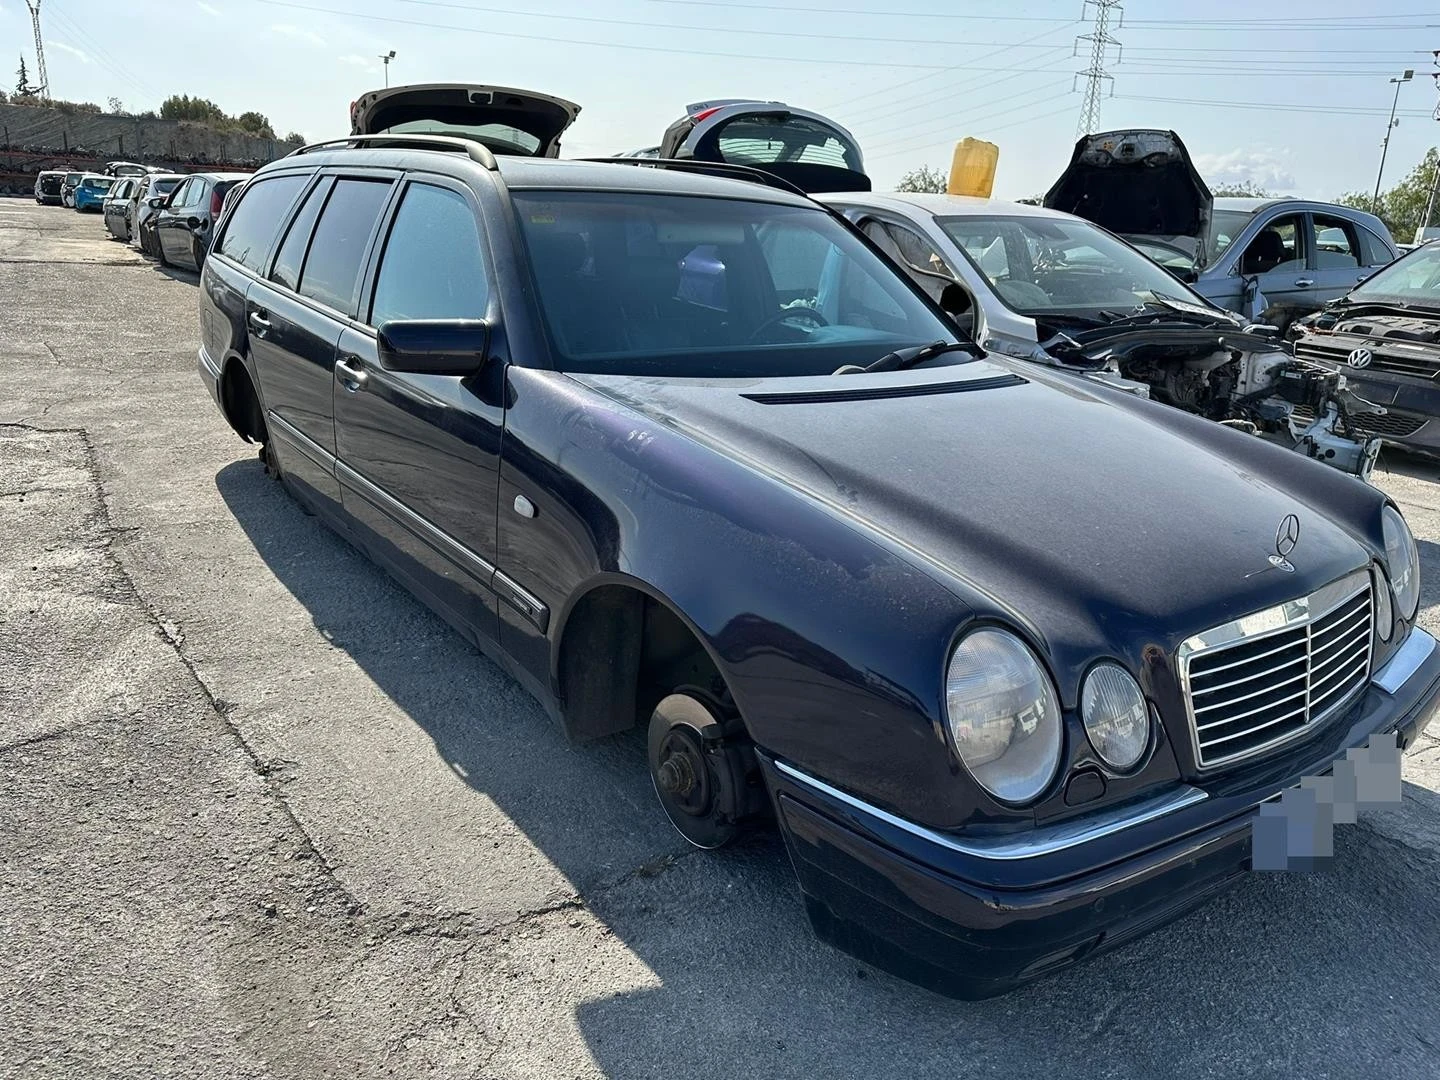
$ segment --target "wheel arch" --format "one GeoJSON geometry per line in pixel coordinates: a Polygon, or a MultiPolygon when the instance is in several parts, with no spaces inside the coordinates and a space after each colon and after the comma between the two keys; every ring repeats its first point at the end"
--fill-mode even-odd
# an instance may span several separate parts
{"type": "Polygon", "coordinates": [[[679,678],[687,670],[693,673],[690,681],[734,700],[734,690],[711,640],[672,598],[645,580],[620,572],[606,572],[589,579],[569,597],[557,620],[552,646],[550,679],[567,737],[580,742],[627,730],[643,719],[648,694],[658,692],[647,684],[650,678],[679,678]],[[683,651],[680,633],[694,649],[683,651]],[[716,688],[706,685],[718,679],[716,688]]]}

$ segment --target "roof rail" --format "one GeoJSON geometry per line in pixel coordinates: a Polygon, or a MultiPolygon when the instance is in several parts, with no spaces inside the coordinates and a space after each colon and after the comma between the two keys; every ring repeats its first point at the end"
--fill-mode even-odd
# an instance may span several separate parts
{"type": "Polygon", "coordinates": [[[429,134],[382,133],[366,135],[352,135],[306,145],[294,150],[289,156],[295,156],[326,149],[371,147],[378,148],[388,147],[445,151],[463,151],[473,160],[487,169],[494,170],[498,167],[493,154],[489,149],[479,142],[461,137],[429,134]]]}
{"type": "Polygon", "coordinates": [[[609,163],[642,167],[649,167],[707,174],[751,181],[809,199],[809,193],[791,182],[759,168],[725,163],[700,161],[692,159],[621,157],[580,158],[591,163],[609,163]]]}

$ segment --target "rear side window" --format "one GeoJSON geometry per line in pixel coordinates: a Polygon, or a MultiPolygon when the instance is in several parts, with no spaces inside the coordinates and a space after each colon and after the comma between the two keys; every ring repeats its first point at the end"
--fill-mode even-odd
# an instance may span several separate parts
{"type": "Polygon", "coordinates": [[[217,252],[233,259],[257,273],[262,266],[277,225],[309,178],[301,173],[258,180],[248,185],[230,218],[217,247],[217,252]]]}
{"type": "Polygon", "coordinates": [[[310,236],[319,213],[325,203],[332,181],[325,176],[312,190],[292,223],[282,244],[271,277],[273,281],[291,290],[297,288],[310,236]]]}
{"type": "Polygon", "coordinates": [[[298,290],[301,294],[340,311],[349,311],[354,295],[365,250],[391,186],[391,181],[341,179],[336,182],[321,214],[305,260],[298,290]]]}
{"type": "Polygon", "coordinates": [[[456,192],[417,182],[408,187],[394,221],[380,266],[369,322],[377,328],[392,320],[452,318],[479,318],[485,314],[489,293],[479,232],[471,206],[456,192]]]}

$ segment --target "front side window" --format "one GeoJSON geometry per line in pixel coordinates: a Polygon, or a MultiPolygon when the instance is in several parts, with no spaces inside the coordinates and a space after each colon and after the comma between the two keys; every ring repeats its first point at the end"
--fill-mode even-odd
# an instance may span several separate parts
{"type": "Polygon", "coordinates": [[[485,315],[490,291],[481,250],[481,238],[471,206],[460,194],[428,184],[413,183],[406,191],[395,218],[380,263],[369,322],[379,328],[389,321],[460,318],[477,319],[485,315]]]}
{"type": "Polygon", "coordinates": [[[216,248],[217,252],[228,257],[257,272],[261,269],[276,229],[309,177],[300,173],[261,179],[248,185],[228,222],[216,248]]]}
{"type": "Polygon", "coordinates": [[[954,339],[954,334],[889,265],[825,212],[809,207],[739,200],[633,193],[514,191],[513,196],[539,294],[540,307],[557,356],[568,371],[707,377],[828,374],[844,364],[866,364],[897,348],[954,339]]]}
{"type": "Polygon", "coordinates": [[[1433,310],[1440,309],[1440,242],[1431,242],[1393,262],[1367,279],[1350,293],[1348,298],[1353,302],[1375,302],[1396,301],[1425,307],[1433,310]]]}
{"type": "Polygon", "coordinates": [[[1110,234],[1086,221],[1059,217],[987,215],[936,219],[940,225],[1010,310],[1029,316],[1048,314],[1088,314],[1106,311],[1127,311],[1156,299],[1178,300],[1209,307],[1208,303],[1160,266],[1110,234]]]}
{"type": "Polygon", "coordinates": [[[1301,215],[1291,215],[1270,220],[1250,241],[1240,261],[1239,267],[1242,274],[1261,274],[1277,271],[1288,272],[1307,268],[1303,244],[1304,220],[1301,215]]]}
{"type": "Polygon", "coordinates": [[[297,292],[338,311],[350,311],[366,249],[392,185],[390,180],[338,179],[320,216],[305,259],[297,292]]]}
{"type": "Polygon", "coordinates": [[[1249,211],[1227,210],[1216,209],[1213,213],[1207,244],[1209,256],[1209,263],[1213,264],[1220,254],[1226,251],[1251,221],[1253,213],[1249,211]]]}

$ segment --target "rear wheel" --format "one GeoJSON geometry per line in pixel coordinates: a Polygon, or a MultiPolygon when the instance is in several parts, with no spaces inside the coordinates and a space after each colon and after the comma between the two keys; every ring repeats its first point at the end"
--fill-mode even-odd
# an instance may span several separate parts
{"type": "Polygon", "coordinates": [[[691,844],[703,849],[715,849],[728,844],[764,815],[767,803],[750,741],[734,708],[693,687],[683,687],[663,698],[653,710],[648,729],[648,761],[656,794],[670,822],[691,844]]]}

